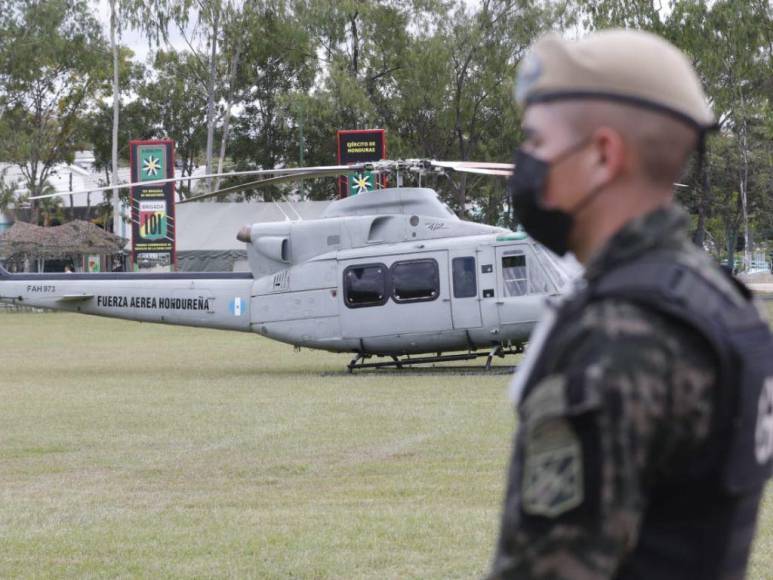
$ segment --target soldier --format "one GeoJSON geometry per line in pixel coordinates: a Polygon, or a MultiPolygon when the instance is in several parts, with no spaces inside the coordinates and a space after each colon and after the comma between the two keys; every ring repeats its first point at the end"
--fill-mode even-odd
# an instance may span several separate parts
{"type": "Polygon", "coordinates": [[[515,97],[524,108],[523,127],[527,138],[518,151],[510,186],[517,215],[527,233],[557,253],[573,252],[586,267],[584,278],[572,294],[551,309],[534,332],[528,353],[510,387],[518,411],[518,429],[509,473],[499,539],[490,578],[641,579],[740,578],[744,576],[761,494],[771,471],[773,451],[773,340],[746,288],[727,275],[687,238],[688,217],[672,203],[672,185],[715,121],[696,74],[683,54],[663,39],[645,32],[605,31],[573,43],[550,34],[537,42],[519,69],[515,97]]]}

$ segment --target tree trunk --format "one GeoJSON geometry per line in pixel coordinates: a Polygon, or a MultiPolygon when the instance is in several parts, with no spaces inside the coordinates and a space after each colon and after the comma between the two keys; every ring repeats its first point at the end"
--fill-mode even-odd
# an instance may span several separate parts
{"type": "MultiPolygon", "coordinates": [[[[704,248],[706,229],[705,224],[706,220],[706,216],[712,195],[711,184],[709,170],[709,161],[706,153],[704,153],[701,165],[701,195],[698,207],[698,225],[695,233],[693,237],[693,242],[700,248],[704,248]]],[[[719,247],[715,250],[719,253],[719,247]]]]}
{"type": "MultiPolygon", "coordinates": [[[[117,18],[115,3],[116,0],[110,0],[111,16],[110,25],[111,31],[111,47],[113,55],[113,115],[112,138],[112,185],[118,184],[118,139],[119,119],[120,97],[119,74],[119,57],[118,46],[116,42],[117,18]]],[[[113,212],[113,233],[117,235],[121,235],[121,213],[119,193],[117,189],[113,189],[111,196],[111,204],[113,212]]]]}
{"type": "MultiPolygon", "coordinates": [[[[69,194],[70,208],[70,221],[73,221],[75,219],[74,208],[74,196],[69,194]]],[[[72,192],[73,190],[73,186],[72,182],[73,178],[72,176],[72,172],[70,172],[69,179],[69,191],[72,192]]]]}
{"type": "Polygon", "coordinates": [[[741,137],[740,141],[742,164],[739,183],[742,205],[742,212],[744,232],[744,270],[749,270],[751,262],[748,205],[748,170],[749,166],[748,149],[748,127],[745,118],[741,128],[741,137]]]}
{"type": "Polygon", "coordinates": [[[359,58],[359,37],[357,25],[358,12],[356,12],[350,17],[352,40],[352,76],[356,79],[358,74],[359,58]]]}
{"type": "Polygon", "coordinates": [[[460,176],[459,182],[457,190],[457,204],[459,207],[459,218],[465,219],[467,215],[466,204],[466,195],[467,177],[468,177],[466,173],[462,173],[460,176]]]}
{"type": "MultiPolygon", "coordinates": [[[[240,57],[240,48],[241,44],[240,41],[235,50],[231,63],[229,74],[227,99],[225,115],[223,126],[217,172],[219,174],[223,172],[223,166],[230,124],[231,112],[233,96],[233,86],[240,57]]],[[[215,182],[213,190],[218,190],[220,183],[220,178],[218,177],[215,182]]]]}
{"type": "Polygon", "coordinates": [[[704,248],[705,240],[705,209],[702,201],[698,209],[698,223],[692,239],[693,243],[697,246],[702,249],[704,248]]]}
{"type": "MultiPolygon", "coordinates": [[[[206,156],[206,168],[207,174],[212,174],[212,165],[214,134],[215,115],[214,114],[215,98],[214,94],[215,90],[216,72],[217,40],[219,28],[220,12],[220,8],[218,3],[214,3],[213,8],[215,11],[211,32],[210,60],[209,67],[209,76],[207,88],[207,133],[206,156]]],[[[208,191],[212,190],[212,183],[211,179],[207,179],[208,191]]]]}
{"type": "MultiPolygon", "coordinates": [[[[30,206],[31,210],[30,215],[30,223],[34,225],[39,225],[40,209],[40,200],[30,200],[30,206]]],[[[41,187],[37,183],[35,179],[31,184],[32,186],[30,189],[31,196],[35,196],[40,195],[41,187]]]]}
{"type": "Polygon", "coordinates": [[[749,238],[749,223],[747,203],[747,196],[745,180],[742,178],[740,182],[740,188],[742,203],[742,214],[743,224],[744,240],[743,263],[743,268],[745,271],[749,269],[751,260],[750,261],[749,238]]]}
{"type": "Polygon", "coordinates": [[[737,240],[737,230],[734,228],[730,228],[726,230],[727,238],[727,245],[728,267],[734,272],[734,267],[735,251],[737,240]]]}
{"type": "MultiPolygon", "coordinates": [[[[455,113],[455,118],[454,131],[457,141],[460,160],[467,161],[469,153],[463,130],[462,111],[462,98],[468,71],[475,50],[471,49],[467,54],[461,67],[456,74],[456,81],[454,101],[455,113]]],[[[459,186],[457,190],[457,203],[460,208],[460,218],[466,217],[466,174],[462,174],[459,186]]]]}
{"type": "MultiPolygon", "coordinates": [[[[194,168],[194,153],[190,147],[186,154],[187,160],[183,162],[183,169],[185,172],[186,162],[187,164],[187,172],[189,177],[191,176],[194,168]]],[[[190,196],[192,195],[192,180],[189,179],[187,183],[188,183],[188,191],[187,195],[190,196]]]]}

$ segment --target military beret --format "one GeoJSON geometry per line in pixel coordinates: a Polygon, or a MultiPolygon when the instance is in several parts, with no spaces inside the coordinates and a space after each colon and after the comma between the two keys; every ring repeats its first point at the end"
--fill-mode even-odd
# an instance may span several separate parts
{"type": "Polygon", "coordinates": [[[516,100],[523,106],[547,101],[591,98],[617,101],[648,108],[675,116],[703,131],[715,127],[714,117],[694,68],[682,52],[664,39],[648,32],[627,30],[607,30],[598,32],[578,41],[565,40],[553,33],[544,36],[536,42],[519,66],[516,82],[516,100]]]}

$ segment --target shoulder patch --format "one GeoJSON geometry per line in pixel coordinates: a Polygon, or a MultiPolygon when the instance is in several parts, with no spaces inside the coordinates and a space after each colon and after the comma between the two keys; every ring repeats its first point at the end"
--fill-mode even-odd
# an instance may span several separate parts
{"type": "Polygon", "coordinates": [[[522,486],[522,507],[524,512],[531,515],[554,517],[580,505],[584,498],[582,458],[582,451],[580,441],[566,418],[556,417],[528,428],[526,433],[524,466],[522,486]]]}

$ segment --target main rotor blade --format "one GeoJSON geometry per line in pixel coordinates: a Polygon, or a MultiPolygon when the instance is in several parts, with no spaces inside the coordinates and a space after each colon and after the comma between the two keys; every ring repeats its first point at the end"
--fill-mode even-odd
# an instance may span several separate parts
{"type": "Polygon", "coordinates": [[[169,178],[150,181],[127,183],[73,191],[59,192],[29,197],[28,199],[33,200],[80,194],[96,193],[104,191],[111,191],[117,189],[124,189],[139,186],[145,187],[159,185],[174,182],[192,181],[218,177],[246,176],[251,175],[293,175],[322,172],[321,175],[335,175],[337,171],[342,174],[358,170],[368,164],[361,163],[351,165],[272,169],[242,171],[169,178]]]}
{"type": "Polygon", "coordinates": [[[509,163],[477,162],[456,162],[434,161],[430,162],[434,166],[439,167],[461,173],[465,173],[496,176],[502,176],[509,177],[512,173],[513,165],[509,163]]]}
{"type": "Polygon", "coordinates": [[[452,170],[459,173],[464,173],[485,175],[496,176],[503,176],[508,177],[512,175],[512,164],[509,169],[498,169],[478,168],[474,167],[460,168],[453,168],[452,170]]]}
{"type": "Polygon", "coordinates": [[[321,173],[317,172],[297,173],[290,175],[279,176],[237,185],[198,195],[181,200],[177,204],[182,204],[209,198],[232,192],[239,191],[253,187],[258,187],[290,181],[307,177],[315,177],[327,175],[338,175],[342,172],[337,172],[321,173]]]}
{"type": "Polygon", "coordinates": [[[462,168],[483,168],[490,169],[511,170],[514,164],[510,163],[486,162],[466,161],[440,161],[434,160],[430,162],[435,166],[453,169],[462,168]]]}

